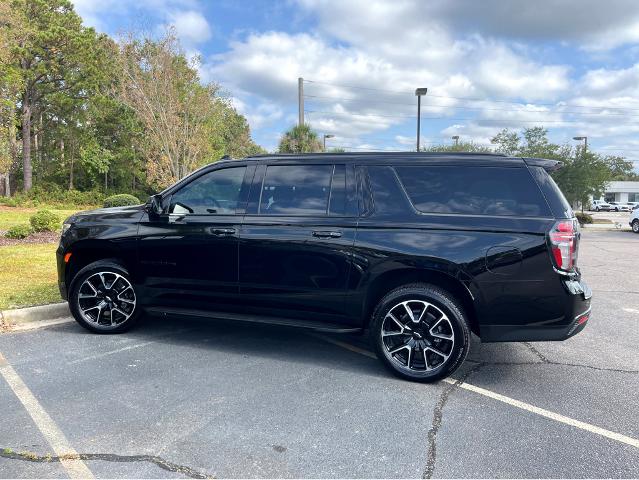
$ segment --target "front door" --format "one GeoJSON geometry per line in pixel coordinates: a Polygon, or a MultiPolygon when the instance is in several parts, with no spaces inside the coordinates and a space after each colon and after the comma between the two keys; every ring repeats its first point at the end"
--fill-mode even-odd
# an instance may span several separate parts
{"type": "Polygon", "coordinates": [[[246,195],[248,179],[245,188],[245,179],[255,167],[237,166],[225,166],[218,169],[205,172],[162,200],[167,210],[158,219],[148,218],[141,223],[139,234],[139,262],[143,274],[142,287],[149,305],[155,308],[168,307],[196,310],[224,310],[230,308],[236,300],[239,292],[238,279],[238,240],[246,195]]]}
{"type": "Polygon", "coordinates": [[[247,311],[304,320],[326,320],[349,323],[345,316],[345,293],[351,266],[351,255],[356,231],[355,196],[346,186],[347,169],[345,165],[322,164],[285,165],[278,163],[259,167],[254,179],[247,214],[242,225],[240,240],[240,284],[242,303],[247,311]]]}

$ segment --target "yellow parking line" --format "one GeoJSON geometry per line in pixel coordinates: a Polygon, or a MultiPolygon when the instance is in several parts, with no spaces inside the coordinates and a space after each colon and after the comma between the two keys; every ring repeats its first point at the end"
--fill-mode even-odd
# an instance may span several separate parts
{"type": "Polygon", "coordinates": [[[61,463],[68,473],[71,478],[76,479],[85,478],[94,479],[93,475],[84,462],[80,460],[78,454],[70,445],[64,434],[45,410],[16,372],[6,361],[0,352],[0,373],[27,411],[36,425],[60,460],[61,463]]]}
{"type": "MultiPolygon", "coordinates": [[[[509,405],[567,425],[617,441],[639,449],[639,440],[622,434],[618,433],[565,416],[491,391],[468,383],[463,383],[457,384],[458,387],[509,405]]],[[[314,334],[314,336],[323,340],[351,351],[372,358],[377,358],[375,354],[369,351],[323,335],[314,334]]],[[[456,380],[452,378],[447,378],[442,381],[451,384],[456,384],[456,380]]]]}

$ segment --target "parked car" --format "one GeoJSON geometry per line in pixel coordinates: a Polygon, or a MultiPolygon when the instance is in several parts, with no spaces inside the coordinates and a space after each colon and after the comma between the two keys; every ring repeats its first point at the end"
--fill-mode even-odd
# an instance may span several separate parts
{"type": "Polygon", "coordinates": [[[628,206],[630,207],[630,211],[632,211],[638,209],[639,209],[639,202],[628,202],[628,206]]]}
{"type": "Polygon", "coordinates": [[[626,203],[616,202],[609,202],[610,208],[610,210],[617,212],[624,211],[629,211],[631,210],[630,206],[626,203]]]}
{"type": "Polygon", "coordinates": [[[633,210],[630,215],[629,223],[634,233],[639,233],[639,208],[633,210]]]}
{"type": "Polygon", "coordinates": [[[411,380],[434,381],[452,374],[467,357],[471,330],[486,342],[564,340],[583,330],[589,318],[591,294],[576,265],[580,231],[573,212],[549,174],[562,163],[550,160],[513,158],[494,154],[386,153],[346,154],[269,155],[215,163],[203,168],[151,198],[145,205],[95,210],[70,216],[65,222],[57,256],[59,288],[78,324],[96,333],[122,332],[135,324],[142,314],[214,318],[292,326],[327,332],[368,332],[377,357],[396,375],[411,380]]]}
{"type": "Polygon", "coordinates": [[[611,209],[611,205],[607,202],[603,200],[593,200],[591,208],[591,210],[598,211],[596,212],[603,211],[610,211],[611,209]]]}

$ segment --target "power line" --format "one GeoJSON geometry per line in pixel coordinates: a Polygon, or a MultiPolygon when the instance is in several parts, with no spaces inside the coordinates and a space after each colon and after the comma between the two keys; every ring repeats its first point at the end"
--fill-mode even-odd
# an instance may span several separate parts
{"type": "MultiPolygon", "coordinates": [[[[362,90],[384,92],[397,95],[413,95],[415,92],[398,91],[365,87],[351,85],[304,79],[304,83],[313,83],[362,90]]],[[[483,98],[473,97],[462,97],[438,95],[429,93],[428,97],[462,100],[471,101],[480,101],[492,103],[501,103],[522,105],[526,103],[509,100],[491,100],[483,98]]],[[[635,111],[639,111],[639,108],[624,107],[606,106],[576,105],[570,105],[566,104],[565,107],[578,108],[591,108],[635,111]]],[[[546,103],[538,102],[536,103],[527,103],[529,105],[548,106],[556,107],[557,103],[546,103]]]]}
{"type": "MultiPolygon", "coordinates": [[[[459,117],[437,116],[421,116],[422,119],[434,119],[457,120],[465,121],[490,122],[519,123],[538,123],[545,124],[549,123],[572,124],[579,124],[584,122],[582,121],[560,120],[546,120],[542,119],[530,120],[522,120],[511,118],[491,119],[472,117],[459,117]]],[[[353,116],[374,117],[407,118],[417,118],[417,115],[384,114],[362,113],[338,112],[333,112],[313,110],[303,110],[307,113],[313,113],[331,115],[340,115],[353,116]]]]}
{"type": "MultiPolygon", "coordinates": [[[[458,105],[446,105],[422,104],[422,108],[461,109],[484,111],[484,110],[493,111],[503,111],[529,113],[531,112],[538,113],[555,114],[578,115],[603,116],[618,116],[639,117],[639,114],[612,113],[592,112],[559,111],[541,110],[523,110],[511,108],[477,107],[458,105]]],[[[307,98],[320,99],[319,102],[326,99],[335,100],[352,101],[356,102],[377,104],[378,103],[385,104],[413,106],[414,108],[414,103],[400,102],[393,102],[381,100],[372,100],[343,97],[312,95],[305,94],[304,97],[307,98]]],[[[592,107],[596,109],[601,107],[592,107]]]]}

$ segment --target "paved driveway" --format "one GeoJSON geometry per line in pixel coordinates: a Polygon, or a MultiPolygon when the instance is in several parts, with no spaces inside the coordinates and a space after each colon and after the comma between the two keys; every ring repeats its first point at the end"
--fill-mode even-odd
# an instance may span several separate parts
{"type": "Polygon", "coordinates": [[[394,379],[371,355],[361,337],[319,336],[291,329],[212,322],[149,321],[131,333],[112,336],[91,335],[72,322],[28,332],[0,335],[0,406],[0,477],[15,477],[271,477],[639,477],[639,295],[636,257],[639,235],[621,232],[586,232],[581,248],[580,265],[595,294],[592,319],[585,332],[564,343],[483,344],[475,340],[469,360],[454,377],[463,381],[425,385],[394,379]]]}

